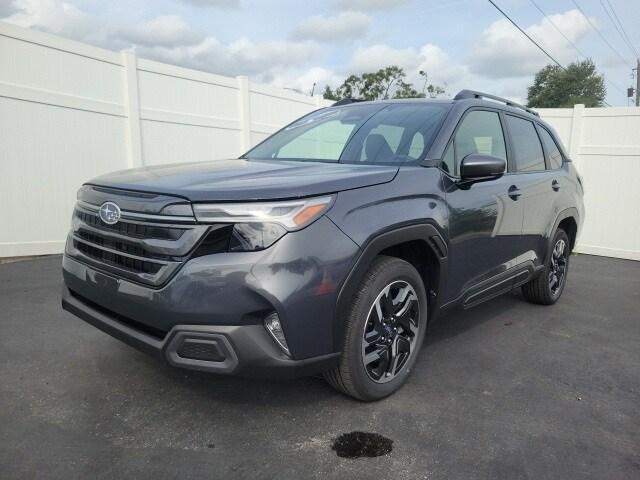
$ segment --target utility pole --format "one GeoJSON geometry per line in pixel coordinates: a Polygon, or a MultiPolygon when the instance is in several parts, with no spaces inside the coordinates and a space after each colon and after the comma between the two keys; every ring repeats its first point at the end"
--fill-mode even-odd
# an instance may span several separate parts
{"type": "Polygon", "coordinates": [[[636,102],[636,106],[640,106],[640,58],[638,58],[637,61],[637,65],[635,69],[634,69],[636,73],[636,92],[635,98],[636,102]]]}

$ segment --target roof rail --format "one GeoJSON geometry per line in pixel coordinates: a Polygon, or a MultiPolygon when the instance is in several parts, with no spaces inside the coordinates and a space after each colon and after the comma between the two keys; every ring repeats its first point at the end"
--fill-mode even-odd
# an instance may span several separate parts
{"type": "Polygon", "coordinates": [[[504,103],[508,106],[518,108],[526,111],[529,113],[539,117],[539,114],[533,110],[526,107],[522,105],[507,99],[497,96],[476,91],[470,90],[461,90],[454,98],[454,100],[458,100],[469,99],[475,98],[480,99],[484,98],[504,103]]]}
{"type": "Polygon", "coordinates": [[[338,101],[337,101],[331,105],[332,107],[345,105],[353,103],[367,101],[363,99],[345,98],[338,101]]]}

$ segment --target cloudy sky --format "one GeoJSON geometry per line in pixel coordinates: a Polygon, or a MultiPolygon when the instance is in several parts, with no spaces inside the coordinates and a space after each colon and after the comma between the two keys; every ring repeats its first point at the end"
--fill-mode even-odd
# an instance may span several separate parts
{"type": "MultiPolygon", "coordinates": [[[[48,32],[115,50],[134,47],[140,56],[192,68],[228,75],[247,75],[253,80],[308,92],[316,81],[317,91],[327,84],[335,86],[349,74],[370,71],[392,64],[402,66],[420,91],[422,84],[417,71],[426,70],[430,80],[447,87],[447,93],[453,94],[462,88],[473,88],[524,101],[535,72],[550,61],[485,0],[121,0],[0,0],[0,20],[48,32]]],[[[640,50],[640,11],[637,7],[639,0],[495,0],[506,12],[563,65],[589,55],[607,79],[608,101],[613,105],[627,105],[626,88],[632,84],[631,65],[635,66],[635,57],[614,26],[613,19],[619,18],[635,49],[640,50]],[[548,15],[547,20],[536,6],[548,15]]]]}

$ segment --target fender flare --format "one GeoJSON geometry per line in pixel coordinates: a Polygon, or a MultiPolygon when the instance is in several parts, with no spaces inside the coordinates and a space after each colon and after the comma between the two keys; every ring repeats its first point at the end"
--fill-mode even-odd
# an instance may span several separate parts
{"type": "Polygon", "coordinates": [[[554,235],[557,230],[560,223],[567,218],[574,218],[578,230],[580,226],[580,219],[578,210],[574,207],[570,207],[559,212],[554,223],[553,222],[553,227],[550,231],[547,241],[547,247],[544,260],[544,265],[546,265],[549,260],[551,254],[554,235]]]}
{"type": "Polygon", "coordinates": [[[369,238],[362,248],[361,252],[339,290],[333,324],[333,335],[334,351],[342,351],[344,339],[344,327],[342,320],[345,311],[348,307],[349,302],[375,257],[384,250],[399,244],[415,240],[423,240],[439,263],[439,275],[437,289],[437,295],[433,296],[427,291],[429,298],[429,321],[433,318],[439,309],[441,300],[444,296],[444,291],[447,273],[448,252],[447,243],[441,233],[436,226],[430,223],[421,223],[395,227],[381,232],[369,238]]]}

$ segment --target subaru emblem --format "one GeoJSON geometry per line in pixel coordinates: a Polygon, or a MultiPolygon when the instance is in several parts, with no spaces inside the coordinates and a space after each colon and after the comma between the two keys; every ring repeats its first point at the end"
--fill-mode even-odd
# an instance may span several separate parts
{"type": "Polygon", "coordinates": [[[106,202],[101,205],[99,212],[99,217],[105,224],[112,225],[116,224],[120,219],[121,213],[120,209],[116,203],[112,202],[106,202]]]}

